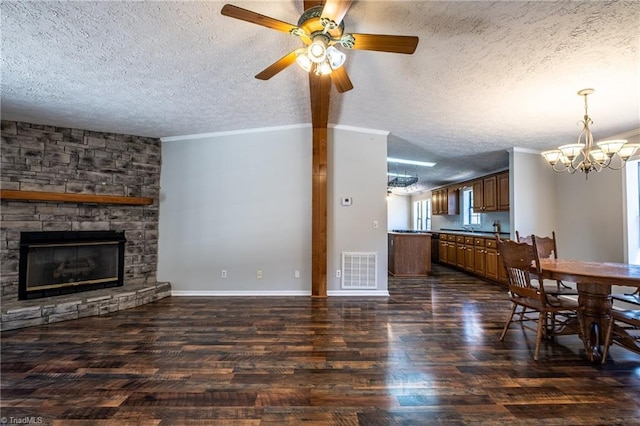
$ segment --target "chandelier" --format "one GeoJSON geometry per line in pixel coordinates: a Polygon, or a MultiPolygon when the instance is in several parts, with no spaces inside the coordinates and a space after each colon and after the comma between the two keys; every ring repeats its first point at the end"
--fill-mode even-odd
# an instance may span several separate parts
{"type": "Polygon", "coordinates": [[[418,176],[405,173],[405,174],[388,172],[387,175],[388,175],[387,188],[405,188],[407,191],[415,185],[418,181],[418,176]]]}
{"type": "Polygon", "coordinates": [[[627,140],[609,140],[596,143],[594,148],[593,136],[589,127],[594,123],[588,115],[587,97],[595,91],[589,88],[578,91],[577,94],[584,97],[584,118],[577,123],[582,126],[582,130],[578,137],[577,143],[564,145],[554,149],[540,153],[550,165],[555,172],[567,172],[572,174],[578,171],[584,172],[587,178],[590,171],[599,172],[606,168],[617,170],[622,169],[629,158],[640,148],[640,144],[634,143],[627,143],[627,140]]]}

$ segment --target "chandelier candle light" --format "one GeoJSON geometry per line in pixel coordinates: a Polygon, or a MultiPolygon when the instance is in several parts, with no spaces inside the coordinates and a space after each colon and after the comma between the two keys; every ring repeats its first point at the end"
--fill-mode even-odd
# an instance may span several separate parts
{"type": "Polygon", "coordinates": [[[634,143],[627,143],[627,140],[608,140],[596,143],[597,148],[594,147],[593,136],[589,127],[593,122],[587,113],[587,97],[595,91],[591,88],[580,90],[577,94],[584,97],[584,119],[578,122],[582,126],[582,130],[578,137],[577,143],[564,145],[554,149],[540,153],[550,165],[555,172],[567,172],[572,174],[578,171],[584,172],[587,178],[590,171],[599,172],[606,168],[617,170],[622,169],[629,158],[640,148],[640,144],[634,143]]]}

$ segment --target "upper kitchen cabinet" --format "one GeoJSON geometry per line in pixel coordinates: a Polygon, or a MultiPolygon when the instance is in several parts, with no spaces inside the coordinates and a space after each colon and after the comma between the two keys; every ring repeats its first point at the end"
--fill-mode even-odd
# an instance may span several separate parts
{"type": "Polygon", "coordinates": [[[509,202],[509,177],[508,172],[503,172],[499,174],[487,176],[476,180],[472,182],[473,192],[473,211],[478,212],[508,211],[510,207],[509,202]]]}
{"type": "Polygon", "coordinates": [[[459,214],[459,207],[458,198],[459,200],[458,189],[455,187],[448,187],[435,190],[432,191],[432,215],[454,215],[459,214]]]}
{"type": "Polygon", "coordinates": [[[510,195],[509,176],[509,172],[505,172],[497,175],[498,199],[498,210],[502,211],[506,211],[510,210],[510,195]]]}

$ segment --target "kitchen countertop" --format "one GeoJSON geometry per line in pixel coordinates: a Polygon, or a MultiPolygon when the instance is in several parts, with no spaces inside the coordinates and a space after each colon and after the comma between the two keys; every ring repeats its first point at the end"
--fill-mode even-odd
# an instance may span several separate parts
{"type": "MultiPolygon", "coordinates": [[[[455,230],[438,230],[436,231],[428,231],[434,234],[451,234],[455,235],[476,236],[488,237],[492,237],[496,234],[494,232],[486,231],[477,231],[455,230]]],[[[501,232],[498,234],[502,237],[509,237],[511,233],[507,232],[501,232]]]]}
{"type": "Polygon", "coordinates": [[[404,230],[392,230],[387,232],[390,234],[407,235],[431,235],[431,231],[424,231],[404,230]]]}

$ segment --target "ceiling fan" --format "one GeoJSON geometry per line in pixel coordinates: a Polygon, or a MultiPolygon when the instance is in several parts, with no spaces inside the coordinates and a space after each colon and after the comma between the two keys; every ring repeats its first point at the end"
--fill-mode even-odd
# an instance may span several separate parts
{"type": "Polygon", "coordinates": [[[295,62],[308,72],[312,122],[312,206],[311,291],[312,297],[323,298],[327,296],[327,172],[328,168],[327,143],[327,131],[331,83],[332,80],[340,94],[354,88],[343,65],[347,56],[335,46],[344,48],[410,54],[414,52],[418,43],[418,37],[406,36],[345,33],[343,19],[352,4],[352,0],[303,0],[304,10],[296,26],[252,11],[227,4],[221,10],[222,15],[263,26],[296,36],[303,42],[304,46],[289,53],[256,75],[258,79],[267,80],[295,62]]]}
{"type": "Polygon", "coordinates": [[[313,71],[316,76],[329,75],[340,93],[351,90],[353,86],[343,66],[347,56],[335,46],[347,49],[354,49],[409,54],[414,53],[418,43],[418,37],[412,36],[345,33],[343,19],[353,1],[327,0],[322,6],[323,1],[304,1],[304,11],[296,25],[291,24],[254,12],[228,4],[223,7],[221,13],[223,15],[288,33],[299,38],[305,46],[294,50],[281,58],[256,75],[258,79],[267,80],[295,62],[308,72],[313,71]]]}

